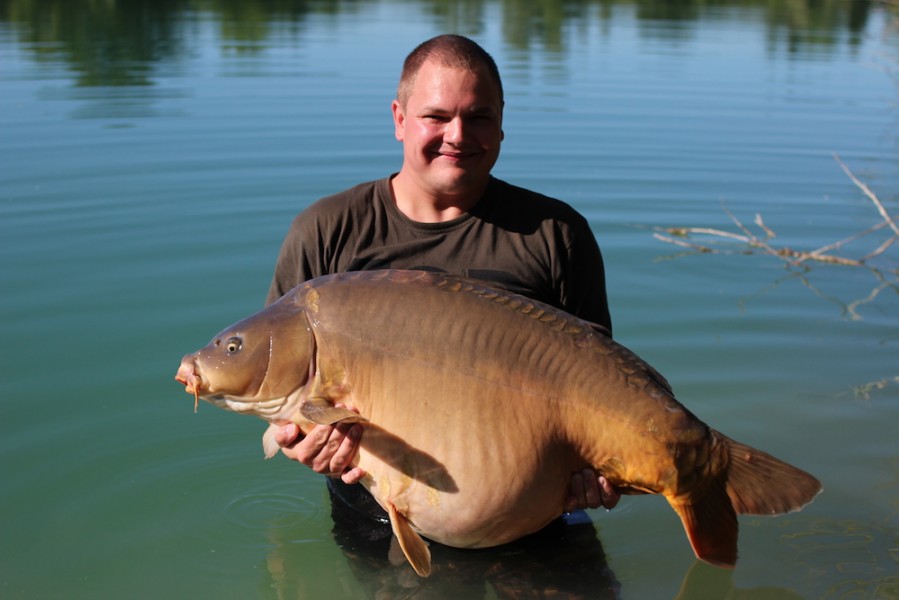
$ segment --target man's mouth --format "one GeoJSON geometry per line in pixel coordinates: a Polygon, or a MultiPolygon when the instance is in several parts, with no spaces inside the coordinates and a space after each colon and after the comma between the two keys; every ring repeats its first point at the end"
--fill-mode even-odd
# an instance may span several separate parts
{"type": "Polygon", "coordinates": [[[452,151],[440,150],[436,152],[437,157],[441,157],[453,161],[458,162],[466,160],[476,156],[476,153],[472,152],[458,151],[452,151]]]}

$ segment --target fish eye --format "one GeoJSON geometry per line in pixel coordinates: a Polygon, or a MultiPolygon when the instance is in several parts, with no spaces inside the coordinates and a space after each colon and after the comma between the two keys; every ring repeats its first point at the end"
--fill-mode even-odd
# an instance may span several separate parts
{"type": "Polygon", "coordinates": [[[232,337],[227,340],[225,347],[227,353],[232,354],[238,352],[242,346],[242,342],[241,338],[237,337],[232,337]]]}

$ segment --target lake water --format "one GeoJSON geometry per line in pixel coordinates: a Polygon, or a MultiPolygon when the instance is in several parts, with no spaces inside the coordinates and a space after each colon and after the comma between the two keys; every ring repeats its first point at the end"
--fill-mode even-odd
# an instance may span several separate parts
{"type": "MultiPolygon", "coordinates": [[[[817,263],[793,268],[775,256],[714,235],[692,240],[719,251],[703,253],[655,239],[656,228],[701,227],[742,233],[729,214],[760,238],[756,214],[777,234],[769,245],[809,252],[884,223],[874,203],[843,170],[840,160],[894,216],[899,215],[899,11],[876,2],[500,2],[288,2],[188,0],[113,2],[7,0],[0,3],[0,271],[3,336],[0,389],[0,598],[224,598],[505,597],[514,580],[522,597],[574,597],[669,598],[899,598],[899,244],[887,247],[861,267],[817,263]],[[605,558],[592,574],[566,569],[565,543],[551,550],[560,561],[505,561],[508,549],[453,555],[448,563],[468,566],[422,582],[405,567],[368,566],[362,550],[342,551],[334,538],[322,478],[282,458],[261,459],[262,423],[194,403],[172,379],[181,355],[202,346],[216,331],[261,307],[281,239],[292,217],[314,199],[399,169],[400,147],[392,135],[389,107],[402,58],[418,42],[447,30],[471,35],[496,57],[507,85],[506,141],[495,175],[567,201],[588,217],[605,256],[616,336],[668,377],[682,402],[723,433],[787,459],[821,478],[825,491],[804,511],[777,518],[741,517],[741,561],[732,573],[696,564],[677,517],[659,497],[626,497],[614,511],[590,511],[605,558]],[[536,565],[550,571],[547,581],[532,577],[536,565]],[[599,588],[577,595],[598,574],[599,588]]],[[[893,234],[884,226],[831,252],[855,260],[873,252],[893,234]]]]}

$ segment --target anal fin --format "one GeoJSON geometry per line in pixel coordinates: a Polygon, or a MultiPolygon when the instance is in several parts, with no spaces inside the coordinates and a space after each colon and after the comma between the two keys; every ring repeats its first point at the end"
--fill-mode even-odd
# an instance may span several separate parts
{"type": "Polygon", "coordinates": [[[733,568],[737,559],[737,549],[738,527],[737,516],[721,479],[712,480],[708,487],[697,495],[685,498],[669,498],[669,502],[680,517],[694,552],[698,558],[716,566],[733,568]]]}
{"type": "Polygon", "coordinates": [[[431,572],[431,555],[426,543],[418,533],[413,530],[407,518],[398,512],[393,503],[387,502],[388,513],[392,529],[406,558],[419,576],[428,577],[431,572]]]}

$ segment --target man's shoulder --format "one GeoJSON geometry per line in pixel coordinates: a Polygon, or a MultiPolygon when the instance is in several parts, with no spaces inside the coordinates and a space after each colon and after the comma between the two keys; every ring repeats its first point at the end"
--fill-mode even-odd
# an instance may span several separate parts
{"type": "Polygon", "coordinates": [[[507,182],[494,177],[491,182],[492,193],[498,202],[498,207],[501,212],[528,219],[549,220],[579,225],[586,222],[585,218],[573,207],[565,201],[522,187],[507,182]]]}
{"type": "Polygon", "coordinates": [[[384,178],[362,183],[334,194],[318,199],[300,212],[293,220],[291,230],[299,234],[307,236],[313,233],[345,229],[351,224],[356,225],[371,219],[378,210],[379,196],[389,192],[388,178],[384,178]]]}
{"type": "Polygon", "coordinates": [[[370,208],[371,203],[381,191],[386,183],[386,179],[379,179],[358,184],[352,187],[317,200],[299,214],[299,218],[317,218],[326,216],[351,213],[357,210],[370,208]]]}

